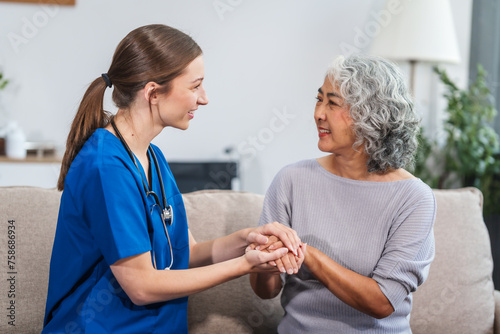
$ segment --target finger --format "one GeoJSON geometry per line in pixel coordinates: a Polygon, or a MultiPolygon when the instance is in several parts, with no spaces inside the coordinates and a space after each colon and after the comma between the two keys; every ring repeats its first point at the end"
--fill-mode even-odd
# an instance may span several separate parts
{"type": "Polygon", "coordinates": [[[291,260],[293,264],[294,268],[294,274],[297,274],[300,268],[303,261],[301,257],[300,259],[300,253],[301,253],[300,246],[298,250],[299,256],[299,257],[295,257],[292,259],[291,260]]]}
{"type": "Polygon", "coordinates": [[[298,251],[299,255],[296,262],[298,267],[297,270],[301,267],[304,261],[305,257],[305,255],[303,251],[303,247],[301,246],[298,251]]]}
{"type": "Polygon", "coordinates": [[[284,236],[285,237],[280,236],[280,240],[290,249],[290,245],[292,245],[293,249],[291,249],[294,254],[297,255],[297,250],[299,247],[301,243],[300,239],[297,234],[296,231],[278,222],[274,222],[274,223],[277,227],[277,228],[281,229],[284,236]]]}
{"type": "Polygon", "coordinates": [[[305,258],[307,251],[307,243],[303,243],[302,246],[302,248],[301,249],[304,256],[304,258],[305,258]]]}
{"type": "Polygon", "coordinates": [[[299,247],[298,252],[298,258],[299,260],[303,260],[305,258],[305,254],[303,250],[304,248],[304,246],[300,246],[302,247],[299,247]]]}
{"type": "MultiPolygon", "coordinates": [[[[267,235],[268,240],[266,243],[262,244],[257,247],[257,250],[263,250],[268,248],[275,243],[279,241],[278,237],[277,237],[274,235],[269,235],[268,237],[267,235]]],[[[275,249],[277,249],[276,247],[275,249]]]]}
{"type": "Polygon", "coordinates": [[[297,254],[296,251],[300,244],[300,239],[294,230],[288,227],[287,227],[280,223],[275,222],[269,224],[263,225],[263,230],[264,234],[272,234],[278,237],[284,244],[287,248],[295,254],[297,254]]]}
{"type": "MultiPolygon", "coordinates": [[[[277,267],[277,265],[275,261],[271,261],[269,262],[268,263],[268,264],[274,267],[277,267]]],[[[266,252],[270,252],[270,250],[268,249],[264,249],[261,251],[266,252]]],[[[259,247],[257,247],[256,249],[257,251],[259,247]]]]}
{"type": "Polygon", "coordinates": [[[269,246],[269,247],[267,248],[271,250],[280,248],[285,247],[285,246],[282,241],[278,241],[274,243],[269,246]]]}
{"type": "Polygon", "coordinates": [[[295,256],[293,254],[289,253],[282,258],[281,259],[286,270],[287,274],[292,275],[297,272],[297,265],[295,260],[295,256]]]}
{"type": "Polygon", "coordinates": [[[260,260],[263,262],[261,263],[266,263],[271,261],[275,261],[281,258],[288,253],[288,249],[286,248],[281,248],[277,250],[269,253],[265,252],[261,252],[260,255],[260,260]]]}
{"type": "MultiPolygon", "coordinates": [[[[275,261],[270,261],[269,264],[272,266],[280,268],[277,266],[281,264],[281,261],[279,259],[275,261]],[[279,261],[278,264],[276,261],[279,261]]],[[[268,249],[263,249],[265,250],[261,250],[264,252],[272,252],[268,249]]],[[[282,268],[282,265],[281,266],[282,268]]]]}
{"type": "Polygon", "coordinates": [[[256,244],[252,243],[253,244],[248,245],[246,249],[245,248],[245,253],[251,250],[253,250],[257,247],[256,244]]]}
{"type": "Polygon", "coordinates": [[[286,269],[281,258],[276,260],[275,259],[276,266],[279,270],[281,273],[285,273],[286,271],[286,269]]]}
{"type": "Polygon", "coordinates": [[[268,243],[268,237],[254,230],[255,231],[250,232],[247,237],[247,242],[250,243],[264,244],[268,243]]]}

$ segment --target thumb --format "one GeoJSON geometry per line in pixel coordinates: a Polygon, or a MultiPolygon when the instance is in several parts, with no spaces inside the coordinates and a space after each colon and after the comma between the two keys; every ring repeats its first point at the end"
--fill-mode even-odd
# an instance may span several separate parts
{"type": "Polygon", "coordinates": [[[269,239],[265,236],[259,233],[255,232],[250,232],[247,237],[247,242],[250,243],[266,244],[267,243],[269,239]]]}
{"type": "Polygon", "coordinates": [[[265,262],[275,261],[275,260],[279,259],[287,254],[289,250],[287,249],[289,248],[282,247],[284,248],[280,248],[272,252],[268,253],[263,253],[262,255],[265,262]]]}

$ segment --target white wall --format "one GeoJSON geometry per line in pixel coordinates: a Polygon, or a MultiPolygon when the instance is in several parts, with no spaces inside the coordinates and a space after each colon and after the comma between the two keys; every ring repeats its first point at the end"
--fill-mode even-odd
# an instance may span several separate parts
{"type": "MultiPolygon", "coordinates": [[[[241,189],[263,194],[276,172],[285,165],[301,159],[316,157],[322,154],[316,147],[317,137],[313,117],[314,99],[328,62],[342,51],[341,45],[355,45],[357,32],[362,30],[384,4],[383,0],[320,1],[208,0],[174,1],[156,0],[142,1],[78,0],[75,7],[26,5],[0,2],[0,67],[13,82],[3,94],[3,100],[12,118],[19,122],[30,140],[55,142],[62,152],[69,126],[86,86],[107,69],[116,44],[131,30],[141,25],[153,23],[168,24],[189,33],[204,50],[206,73],[205,86],[211,103],[200,108],[187,131],[167,129],[155,140],[169,160],[200,160],[227,159],[223,149],[232,145],[241,159],[241,189]]],[[[462,82],[466,82],[472,0],[451,0],[463,61],[460,65],[451,66],[451,74],[462,82]]],[[[416,86],[425,121],[435,118],[430,110],[439,106],[439,95],[429,89],[430,69],[422,65],[416,86]]],[[[369,44],[359,45],[362,51],[368,50],[369,44]]]]}

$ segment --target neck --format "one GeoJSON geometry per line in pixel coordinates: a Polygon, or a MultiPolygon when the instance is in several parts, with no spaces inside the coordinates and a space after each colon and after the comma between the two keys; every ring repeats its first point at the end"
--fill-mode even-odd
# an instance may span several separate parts
{"type": "Polygon", "coordinates": [[[332,173],[338,176],[351,179],[358,180],[368,180],[373,177],[372,173],[369,173],[366,163],[367,159],[365,155],[359,152],[354,152],[351,156],[337,155],[333,154],[317,159],[317,160],[323,168],[332,173]]]}
{"type": "MultiPolygon", "coordinates": [[[[146,156],[146,153],[151,141],[158,135],[160,131],[155,131],[154,129],[153,122],[151,117],[140,117],[145,113],[134,113],[129,111],[119,110],[114,118],[114,121],[116,126],[132,152],[137,156],[140,157],[146,156]]],[[[117,135],[110,124],[105,128],[116,135],[117,135]]]]}

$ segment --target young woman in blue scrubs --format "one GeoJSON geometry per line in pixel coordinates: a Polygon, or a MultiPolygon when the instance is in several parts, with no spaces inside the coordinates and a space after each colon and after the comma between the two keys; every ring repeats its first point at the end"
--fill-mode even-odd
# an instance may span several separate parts
{"type": "Polygon", "coordinates": [[[109,71],[91,83],[81,102],[69,134],[58,186],[63,191],[51,262],[49,285],[43,333],[187,333],[187,296],[251,272],[280,272],[267,262],[282,259],[287,270],[297,271],[304,258],[297,233],[277,222],[254,228],[248,228],[209,242],[197,243],[189,231],[183,201],[167,163],[159,148],[149,143],[167,126],[186,130],[198,107],[209,103],[203,86],[204,68],[201,49],[189,36],[173,28],[162,25],[149,25],[137,29],[128,34],[117,47],[109,71]],[[286,247],[271,253],[245,249],[252,243],[266,243],[271,235],[280,238],[286,247]],[[106,88],[114,86],[112,97],[119,110],[114,117],[103,110],[103,98],[106,88]],[[172,207],[173,219],[161,215],[166,206],[163,199],[172,207]]]}

